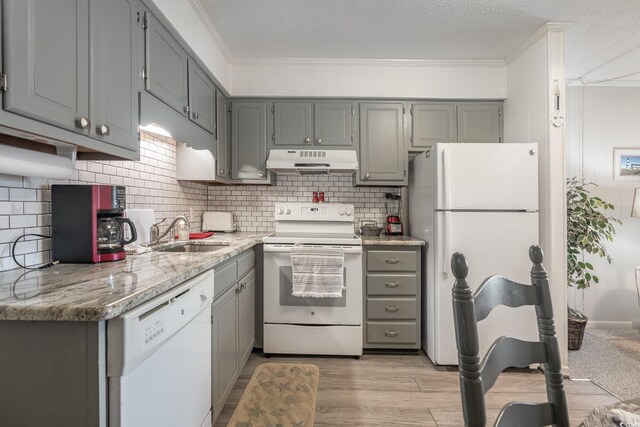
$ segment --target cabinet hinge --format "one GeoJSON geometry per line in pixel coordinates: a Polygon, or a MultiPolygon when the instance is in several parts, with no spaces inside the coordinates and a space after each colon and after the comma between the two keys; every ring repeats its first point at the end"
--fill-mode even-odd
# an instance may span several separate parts
{"type": "Polygon", "coordinates": [[[142,29],[145,30],[147,29],[148,25],[146,13],[145,14],[142,20],[142,29]]]}
{"type": "Polygon", "coordinates": [[[232,109],[231,105],[230,103],[227,107],[227,112],[231,113],[232,109]]]}
{"type": "Polygon", "coordinates": [[[414,113],[414,109],[415,108],[411,107],[410,112],[411,115],[415,114],[414,113]]]}
{"type": "Polygon", "coordinates": [[[147,73],[146,68],[144,65],[142,68],[142,77],[145,81],[146,80],[148,76],[147,73]]]}
{"type": "Polygon", "coordinates": [[[354,134],[351,134],[351,141],[354,142],[355,141],[355,137],[354,134]]]}
{"type": "Polygon", "coordinates": [[[0,77],[0,91],[5,92],[8,90],[8,79],[6,74],[2,74],[0,77]]]}
{"type": "Polygon", "coordinates": [[[354,115],[355,115],[355,109],[352,105],[351,110],[351,114],[354,115]]]}
{"type": "Polygon", "coordinates": [[[402,113],[405,114],[406,113],[406,109],[404,106],[402,109],[402,113]]]}
{"type": "Polygon", "coordinates": [[[413,136],[410,136],[410,142],[413,143],[414,139],[413,140],[413,136]]]}
{"type": "Polygon", "coordinates": [[[498,113],[499,117],[502,117],[502,110],[500,109],[499,108],[498,113]]]}
{"type": "Polygon", "coordinates": [[[407,174],[407,170],[405,168],[403,174],[404,172],[404,176],[408,175],[407,174]]]}
{"type": "Polygon", "coordinates": [[[499,143],[502,143],[503,142],[503,138],[501,137],[499,137],[499,143]]]}
{"type": "Polygon", "coordinates": [[[272,105],[271,110],[272,113],[275,113],[275,105],[272,105]]]}

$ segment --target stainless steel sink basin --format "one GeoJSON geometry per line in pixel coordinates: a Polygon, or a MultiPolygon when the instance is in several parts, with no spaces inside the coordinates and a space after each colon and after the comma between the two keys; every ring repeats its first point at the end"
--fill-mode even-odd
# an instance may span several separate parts
{"type": "Polygon", "coordinates": [[[169,248],[158,249],[157,252],[172,252],[185,253],[208,252],[212,252],[220,250],[228,247],[228,244],[202,245],[189,244],[185,244],[185,245],[169,247],[169,248]]]}

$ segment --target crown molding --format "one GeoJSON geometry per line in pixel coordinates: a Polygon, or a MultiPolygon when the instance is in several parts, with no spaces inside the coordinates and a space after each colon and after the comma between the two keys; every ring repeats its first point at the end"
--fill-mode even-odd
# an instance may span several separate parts
{"type": "Polygon", "coordinates": [[[233,62],[234,59],[227,45],[217,30],[201,2],[201,0],[188,0],[195,10],[200,19],[206,28],[216,41],[217,42],[226,58],[229,62],[233,62]]]}
{"type": "Polygon", "coordinates": [[[511,63],[512,61],[538,41],[540,38],[545,37],[548,33],[555,32],[562,32],[572,24],[568,22],[549,22],[545,24],[534,33],[521,45],[514,51],[505,57],[505,64],[507,65],[511,63]]]}
{"type": "Polygon", "coordinates": [[[235,58],[231,61],[233,65],[354,65],[377,66],[415,66],[438,67],[476,67],[501,68],[505,66],[505,61],[500,59],[498,60],[434,60],[412,59],[366,59],[344,58],[235,58]]]}

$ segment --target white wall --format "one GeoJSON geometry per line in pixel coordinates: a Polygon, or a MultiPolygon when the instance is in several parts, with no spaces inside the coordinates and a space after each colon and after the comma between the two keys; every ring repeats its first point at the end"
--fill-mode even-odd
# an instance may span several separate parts
{"type": "MultiPolygon", "coordinates": [[[[508,98],[505,103],[505,142],[512,143],[537,142],[539,147],[539,181],[540,245],[545,255],[544,264],[549,274],[556,326],[560,347],[565,349],[562,355],[563,365],[567,365],[566,336],[566,216],[564,162],[564,143],[563,128],[552,127],[550,118],[553,104],[554,81],[558,80],[560,87],[564,87],[563,44],[563,32],[561,27],[548,25],[538,32],[517,52],[508,61],[507,70],[508,98]]],[[[562,112],[565,105],[561,105],[562,112]]]]}
{"type": "MultiPolygon", "coordinates": [[[[615,262],[612,266],[599,258],[591,258],[601,282],[584,293],[585,311],[593,326],[629,326],[633,320],[640,321],[640,310],[634,276],[635,267],[640,264],[640,218],[631,218],[630,214],[634,188],[640,187],[640,181],[614,181],[613,176],[613,147],[640,147],[640,87],[617,87],[589,86],[584,88],[584,145],[585,179],[599,185],[594,193],[616,207],[612,214],[624,223],[618,227],[614,241],[607,246],[615,262]]],[[[582,153],[581,135],[582,131],[582,116],[581,87],[568,87],[567,176],[580,176],[582,153]]],[[[569,304],[580,309],[582,305],[582,291],[569,293],[569,304]]]]}
{"type": "Polygon", "coordinates": [[[506,80],[506,69],[503,61],[411,61],[287,60],[236,60],[233,64],[232,91],[233,96],[296,96],[426,98],[443,99],[503,99],[507,97],[506,80]]]}
{"type": "Polygon", "coordinates": [[[232,71],[230,61],[230,56],[226,46],[202,9],[199,0],[152,0],[155,4],[208,68],[227,92],[230,92],[232,71]]]}

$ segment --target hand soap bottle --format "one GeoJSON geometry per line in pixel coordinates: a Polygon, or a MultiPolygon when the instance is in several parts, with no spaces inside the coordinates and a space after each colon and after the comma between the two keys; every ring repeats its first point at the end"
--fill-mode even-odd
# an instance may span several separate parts
{"type": "Polygon", "coordinates": [[[183,220],[182,220],[178,222],[178,240],[183,241],[188,241],[190,232],[189,225],[183,220]]]}

